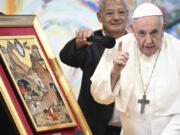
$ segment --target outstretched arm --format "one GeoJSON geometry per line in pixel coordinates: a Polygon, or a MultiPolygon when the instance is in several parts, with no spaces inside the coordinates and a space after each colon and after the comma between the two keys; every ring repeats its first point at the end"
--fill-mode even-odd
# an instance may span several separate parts
{"type": "Polygon", "coordinates": [[[61,61],[66,64],[70,66],[77,67],[83,67],[84,62],[86,57],[86,52],[85,52],[87,45],[91,45],[91,42],[86,41],[86,38],[90,36],[92,33],[93,35],[93,31],[89,29],[80,29],[76,31],[76,38],[73,39],[68,42],[60,52],[59,56],[61,61]]]}

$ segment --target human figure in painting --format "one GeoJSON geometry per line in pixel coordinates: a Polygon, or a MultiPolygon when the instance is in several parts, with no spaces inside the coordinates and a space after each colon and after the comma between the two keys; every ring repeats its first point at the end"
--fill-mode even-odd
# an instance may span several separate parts
{"type": "Polygon", "coordinates": [[[25,100],[26,98],[26,94],[28,90],[28,85],[30,85],[29,82],[23,79],[20,80],[19,79],[17,83],[18,85],[22,95],[24,98],[25,100]]]}

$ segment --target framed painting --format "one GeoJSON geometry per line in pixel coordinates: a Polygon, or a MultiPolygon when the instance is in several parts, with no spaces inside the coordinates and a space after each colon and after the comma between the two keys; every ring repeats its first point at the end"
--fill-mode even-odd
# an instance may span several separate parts
{"type": "MultiPolygon", "coordinates": [[[[39,22],[35,15],[5,15],[0,17],[0,56],[2,61],[1,66],[3,72],[1,72],[1,94],[8,96],[12,103],[12,104],[8,109],[12,108],[16,108],[15,106],[19,106],[22,110],[23,115],[32,131],[37,133],[42,132],[46,133],[49,132],[59,131],[63,132],[64,129],[72,129],[82,131],[82,133],[89,135],[91,134],[91,132],[82,113],[72,92],[70,87],[65,78],[58,61],[55,56],[47,40],[39,22]],[[14,95],[18,102],[18,105],[14,105],[16,103],[11,100],[13,91],[14,95]],[[8,78],[6,81],[5,78],[8,78]],[[7,84],[7,80],[9,83],[7,84]]],[[[21,116],[17,109],[13,110],[16,112],[16,116],[21,117],[21,116]]],[[[19,119],[22,125],[24,125],[23,121],[20,117],[19,119]]],[[[22,128],[27,132],[26,127],[22,128]]],[[[1,96],[4,97],[4,101],[6,96],[1,96]]],[[[6,104],[10,104],[7,101],[6,104]]]]}

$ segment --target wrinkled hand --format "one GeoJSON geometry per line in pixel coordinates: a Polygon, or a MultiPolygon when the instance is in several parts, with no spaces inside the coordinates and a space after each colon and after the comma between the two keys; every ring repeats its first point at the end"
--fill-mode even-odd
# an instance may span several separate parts
{"type": "Polygon", "coordinates": [[[119,42],[118,49],[118,50],[113,59],[113,67],[111,72],[117,75],[120,75],[120,73],[125,66],[129,58],[129,53],[127,52],[123,52],[122,49],[122,42],[119,42]]]}
{"type": "Polygon", "coordinates": [[[76,31],[76,42],[77,48],[79,48],[85,45],[92,45],[90,44],[92,43],[87,41],[87,37],[89,37],[94,34],[93,30],[89,29],[80,29],[76,31]]]}

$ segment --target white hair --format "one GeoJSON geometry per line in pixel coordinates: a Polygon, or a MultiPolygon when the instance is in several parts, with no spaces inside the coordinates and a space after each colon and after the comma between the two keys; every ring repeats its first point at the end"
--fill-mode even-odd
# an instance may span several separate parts
{"type": "MultiPolygon", "coordinates": [[[[103,11],[103,7],[104,3],[108,0],[99,0],[99,11],[102,12],[103,11]]],[[[126,2],[123,0],[121,0],[123,3],[126,10],[128,10],[126,2]]]]}

